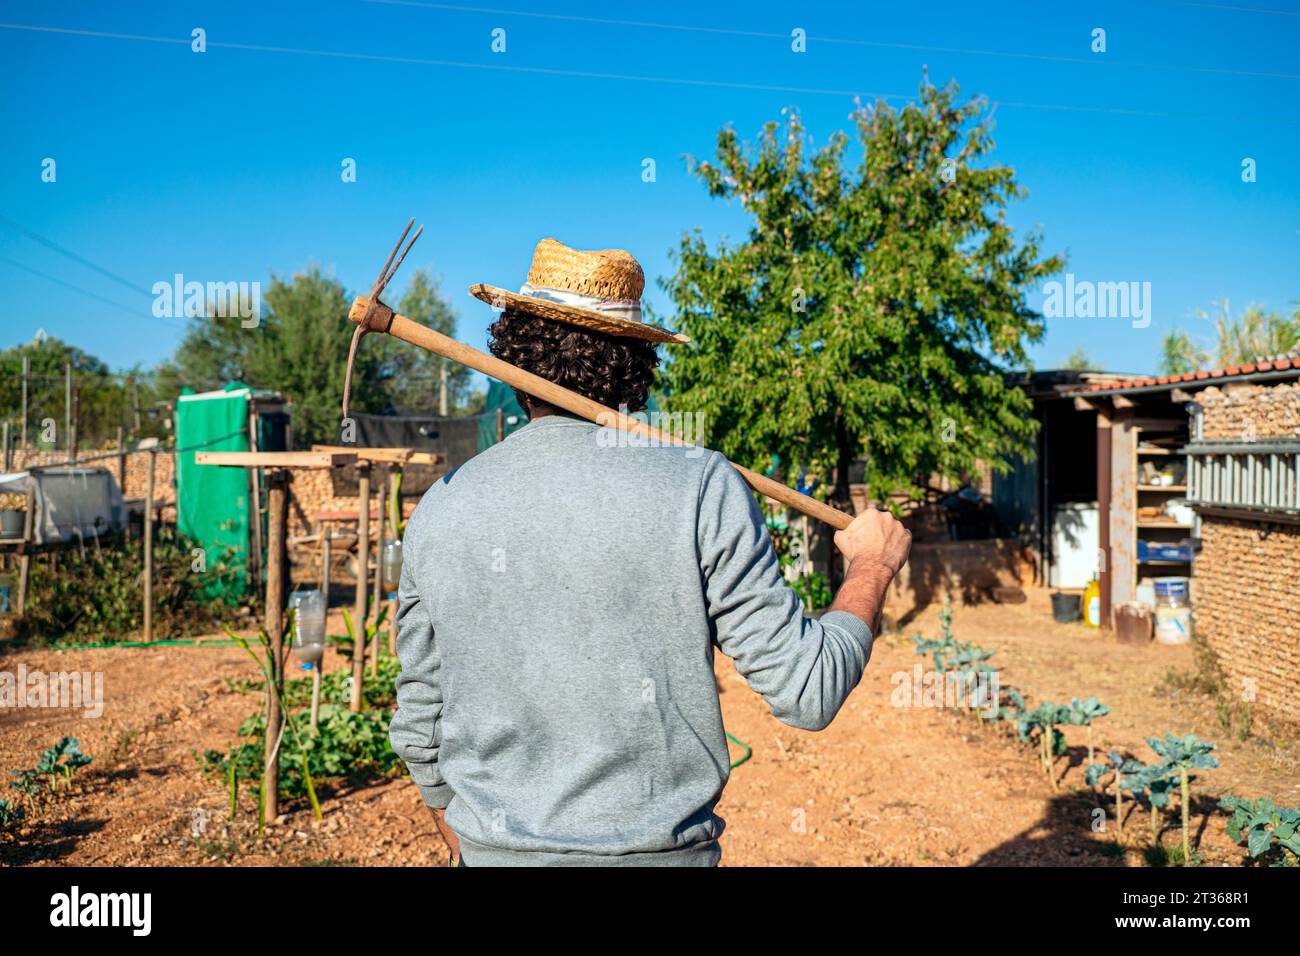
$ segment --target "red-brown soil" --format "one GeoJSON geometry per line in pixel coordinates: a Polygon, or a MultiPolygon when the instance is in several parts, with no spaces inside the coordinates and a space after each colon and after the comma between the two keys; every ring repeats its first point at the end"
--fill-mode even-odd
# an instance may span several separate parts
{"type": "MultiPolygon", "coordinates": [[[[1139,808],[1120,837],[1108,818],[1105,832],[1093,832],[1095,798],[1083,782],[1083,729],[1067,728],[1070,755],[1058,761],[1062,789],[1053,791],[1033,753],[1003,732],[948,710],[891,706],[891,675],[917,663],[908,634],[936,635],[938,607],[929,607],[900,634],[879,640],[868,672],[832,726],[820,734],[795,731],[777,722],[723,657],[716,664],[727,728],[754,748],[754,757],[734,771],[719,810],[729,823],[723,839],[725,865],[1144,865],[1150,818],[1139,808]]],[[[252,663],[239,649],[223,647],[165,647],[156,649],[24,650],[0,656],[0,670],[15,671],[20,664],[51,671],[103,671],[107,706],[98,720],[57,710],[0,710],[0,771],[31,767],[40,751],[65,735],[76,736],[94,760],[71,790],[23,824],[16,839],[0,837],[0,861],[11,864],[187,865],[332,864],[438,865],[447,857],[415,788],[403,779],[323,795],[324,820],[314,821],[308,808],[295,806],[260,837],[255,833],[251,798],[246,797],[234,825],[227,823],[225,782],[201,773],[192,754],[207,748],[229,748],[240,721],[257,707],[257,699],[228,689],[226,679],[255,676],[252,663]],[[206,833],[198,840],[191,834],[195,811],[207,811],[206,833]]],[[[1283,805],[1300,806],[1300,745],[1257,720],[1245,740],[1222,727],[1212,696],[1170,689],[1165,676],[1194,669],[1192,648],[1122,645],[1087,628],[1053,623],[1046,593],[1034,590],[1025,604],[956,606],[955,636],[997,650],[1004,681],[1028,692],[1031,703],[1096,695],[1113,709],[1095,728],[1097,748],[1126,750],[1150,762],[1145,736],[1192,732],[1219,744],[1220,769],[1202,772],[1192,820],[1206,864],[1240,864],[1246,853],[1228,841],[1215,803],[1225,793],[1271,797],[1283,805]]],[[[1179,839],[1171,816],[1162,837],[1167,847],[1179,839]]]]}

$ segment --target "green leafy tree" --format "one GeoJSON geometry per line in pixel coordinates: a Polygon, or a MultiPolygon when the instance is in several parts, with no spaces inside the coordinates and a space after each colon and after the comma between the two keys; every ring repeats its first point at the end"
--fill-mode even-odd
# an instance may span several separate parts
{"type": "Polygon", "coordinates": [[[1209,355],[1195,343],[1187,332],[1181,329],[1175,329],[1167,333],[1162,341],[1162,356],[1157,368],[1161,375],[1179,375],[1196,371],[1204,367],[1209,362],[1209,355]]]}
{"type": "Polygon", "coordinates": [[[1063,369],[1085,372],[1098,370],[1098,365],[1089,355],[1084,347],[1080,345],[1071,350],[1065,359],[1062,366],[1063,369]]]}
{"type": "Polygon", "coordinates": [[[56,424],[55,446],[65,448],[68,437],[63,434],[66,411],[66,369],[71,366],[76,402],[78,444],[84,449],[114,437],[118,426],[130,426],[133,421],[132,407],[137,394],[143,406],[152,406],[153,398],[148,376],[137,369],[125,375],[114,374],[102,360],[60,339],[40,334],[28,342],[0,351],[0,415],[11,422],[15,445],[22,441],[18,431],[22,417],[22,372],[24,356],[30,363],[27,418],[29,444],[41,445],[41,420],[53,419],[56,424]]]}
{"type": "Polygon", "coordinates": [[[1017,240],[1005,219],[1007,203],[1025,194],[1010,167],[981,163],[993,148],[990,121],[979,98],[959,105],[957,88],[922,85],[918,104],[896,111],[882,102],[852,114],[863,159],[849,169],[850,136],[839,131],[820,149],[812,150],[798,114],[766,125],[756,147],[743,146],[730,128],[718,135],[716,161],[692,165],[711,197],[737,200],[753,221],[744,242],[710,249],[698,230],[681,238],[676,274],[662,284],[676,307],[676,324],[694,343],[671,354],[662,379],[672,409],[704,413],[708,442],[736,461],[763,471],[778,454],[790,483],[804,471],[821,482],[818,492],[847,510],[849,464],[866,456],[865,479],[877,499],[897,490],[917,491],[931,473],[960,478],[983,460],[1002,471],[1008,456],[1028,450],[1034,427],[1028,399],[1005,379],[1008,369],[1027,364],[1025,345],[1042,337],[1043,319],[1026,304],[1026,292],[1063,266],[1061,258],[1040,256],[1038,235],[1017,240]]]}
{"type": "MultiPolygon", "coordinates": [[[[467,367],[395,339],[384,337],[377,346],[382,364],[382,372],[390,402],[399,410],[411,412],[435,412],[447,414],[464,409],[470,399],[471,372],[467,367]],[[445,374],[445,402],[442,395],[445,374]]],[[[457,315],[448,301],[442,297],[437,281],[423,268],[413,272],[406,291],[397,305],[398,312],[414,321],[454,338],[457,331],[457,315]]]]}
{"type": "MultiPolygon", "coordinates": [[[[172,390],[186,384],[198,390],[213,389],[235,379],[255,387],[280,391],[293,401],[293,433],[296,446],[338,441],[342,391],[348,346],[353,326],[346,317],[351,302],[339,280],[323,275],[318,267],[312,267],[287,281],[275,275],[263,295],[260,320],[256,326],[244,327],[240,316],[193,319],[179,348],[160,376],[160,382],[172,390]]],[[[392,410],[382,359],[367,339],[366,347],[358,350],[351,403],[356,411],[387,412],[392,410]]]]}
{"type": "Polygon", "coordinates": [[[1239,316],[1232,315],[1229,301],[1226,297],[1216,304],[1214,316],[1203,311],[1200,317],[1214,322],[1218,339],[1215,360],[1219,367],[1229,367],[1249,363],[1265,357],[1289,352],[1300,346],[1300,309],[1289,318],[1275,312],[1270,312],[1253,303],[1239,316]]]}

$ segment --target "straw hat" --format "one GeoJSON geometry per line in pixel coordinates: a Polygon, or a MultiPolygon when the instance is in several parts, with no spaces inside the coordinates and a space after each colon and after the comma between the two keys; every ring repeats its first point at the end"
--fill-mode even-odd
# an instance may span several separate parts
{"type": "Polygon", "coordinates": [[[497,308],[514,309],[543,318],[618,336],[639,338],[655,342],[687,343],[691,340],[685,335],[671,332],[646,322],[642,319],[641,300],[644,287],[644,275],[638,261],[626,250],[576,250],[547,237],[537,244],[526,282],[517,293],[487,284],[476,284],[469,287],[471,294],[497,308]]]}

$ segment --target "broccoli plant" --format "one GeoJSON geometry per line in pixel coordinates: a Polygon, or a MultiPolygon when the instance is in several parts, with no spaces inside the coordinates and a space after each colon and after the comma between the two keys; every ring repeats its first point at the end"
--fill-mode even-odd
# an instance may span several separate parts
{"type": "Polygon", "coordinates": [[[1241,797],[1227,796],[1219,803],[1220,808],[1230,812],[1231,816],[1226,826],[1228,834],[1235,842],[1240,843],[1244,832],[1249,854],[1252,860],[1271,855],[1271,866],[1295,866],[1300,864],[1300,809],[1277,807],[1267,797],[1251,801],[1241,797]]]}
{"type": "Polygon", "coordinates": [[[1055,758],[1066,752],[1066,744],[1063,732],[1057,726],[1068,721],[1069,708],[1061,705],[1045,702],[1036,709],[1022,714],[1018,720],[1018,730],[1022,741],[1029,742],[1035,729],[1038,731],[1038,741],[1040,762],[1054,789],[1059,789],[1059,783],[1054,773],[1055,758]]]}
{"type": "Polygon", "coordinates": [[[66,787],[70,787],[73,776],[78,770],[92,762],[92,757],[81,752],[77,738],[65,737],[44,751],[33,769],[11,772],[16,779],[10,786],[28,797],[33,799],[42,791],[42,782],[51,794],[57,792],[60,779],[66,787]]]}
{"type": "MultiPolygon", "coordinates": [[[[1145,791],[1149,807],[1152,842],[1153,846],[1159,845],[1159,822],[1160,811],[1170,803],[1172,790],[1180,783],[1167,763],[1148,765],[1137,777],[1135,793],[1145,791]]],[[[1192,777],[1189,782],[1196,778],[1192,777]]]]}
{"type": "Polygon", "coordinates": [[[1110,708],[1102,703],[1095,697],[1090,697],[1086,699],[1073,698],[1069,708],[1069,716],[1066,722],[1072,725],[1080,725],[1085,727],[1087,733],[1088,765],[1092,766],[1094,759],[1094,749],[1092,727],[1093,721],[1110,713],[1110,708]]]}
{"type": "Polygon", "coordinates": [[[1183,864],[1191,865],[1190,839],[1190,796],[1191,770],[1217,768],[1220,761],[1210,753],[1216,749],[1214,744],[1200,740],[1194,735],[1175,737],[1167,734],[1164,738],[1147,737],[1147,743],[1165,762],[1169,771],[1177,776],[1180,788],[1183,864]]]}
{"type": "Polygon", "coordinates": [[[1021,717],[1027,713],[1028,709],[1023,694],[1015,687],[1007,686],[999,688],[998,706],[993,719],[1009,724],[1014,723],[1018,727],[1021,717]]]}
{"type": "Polygon", "coordinates": [[[22,808],[18,806],[13,806],[6,800],[0,799],[0,828],[8,828],[23,818],[24,812],[22,808]]]}
{"type": "Polygon", "coordinates": [[[945,675],[945,681],[951,681],[956,690],[958,701],[969,710],[973,709],[978,718],[982,720],[981,710],[993,702],[980,699],[977,693],[983,683],[986,687],[992,680],[992,675],[997,674],[997,668],[986,663],[996,653],[967,643],[954,642],[949,648],[935,650],[933,654],[936,670],[945,675]]]}
{"type": "Polygon", "coordinates": [[[1123,794],[1125,790],[1141,792],[1145,785],[1141,775],[1146,768],[1140,761],[1126,757],[1115,751],[1107,753],[1107,763],[1090,763],[1085,773],[1085,781],[1094,788],[1109,776],[1114,787],[1115,807],[1115,815],[1119,832],[1123,833],[1123,794]]]}

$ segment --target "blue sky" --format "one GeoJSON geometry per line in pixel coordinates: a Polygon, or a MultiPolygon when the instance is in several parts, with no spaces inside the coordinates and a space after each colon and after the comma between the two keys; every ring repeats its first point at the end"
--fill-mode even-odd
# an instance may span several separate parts
{"type": "Polygon", "coordinates": [[[1154,321],[1143,330],[1122,319],[1055,319],[1031,356],[1049,368],[1080,344],[1105,368],[1138,372],[1155,367],[1162,333],[1179,324],[1209,344],[1210,328],[1193,316],[1220,296],[1289,311],[1300,292],[1300,5],[1263,0],[1221,4],[1151,0],[1059,6],[1019,0],[986,6],[948,0],[916,4],[594,4],[570,0],[545,7],[501,0],[500,7],[336,0],[309,3],[6,2],[0,5],[0,129],[0,273],[7,299],[0,347],[26,341],[40,327],[121,367],[162,360],[178,343],[183,323],[153,318],[147,289],[180,271],[188,279],[262,281],[318,263],[354,292],[366,289],[409,215],[427,226],[407,264],[432,268],[460,313],[460,337],[481,348],[492,312],[464,291],[472,281],[518,286],[536,240],[547,235],[582,248],[628,247],[647,267],[651,303],[671,311],[652,279],[671,270],[668,254],[684,230],[699,226],[709,238],[743,235],[747,222],[738,208],[707,197],[682,156],[710,157],[718,129],[729,123],[747,140],[785,107],[797,107],[818,144],[849,123],[853,92],[901,105],[916,92],[922,72],[998,103],[995,160],[1013,166],[1031,195],[1009,214],[1018,231],[1041,226],[1047,250],[1065,253],[1077,280],[1151,282],[1154,321]],[[15,223],[121,278],[122,283],[14,229],[15,223]],[[808,52],[791,53],[789,35],[796,26],[807,30],[808,52]],[[189,49],[194,27],[207,30],[207,53],[189,49]],[[357,160],[357,182],[340,181],[343,158],[357,160]],[[1096,27],[1106,29],[1106,54],[1089,50],[1096,27]],[[45,157],[57,161],[57,182],[40,181],[45,157]],[[506,30],[506,53],[490,51],[495,28],[506,30]],[[1245,157],[1256,161],[1257,182],[1240,180],[1245,157]],[[657,182],[640,179],[646,157],[657,161],[657,182]]]}

